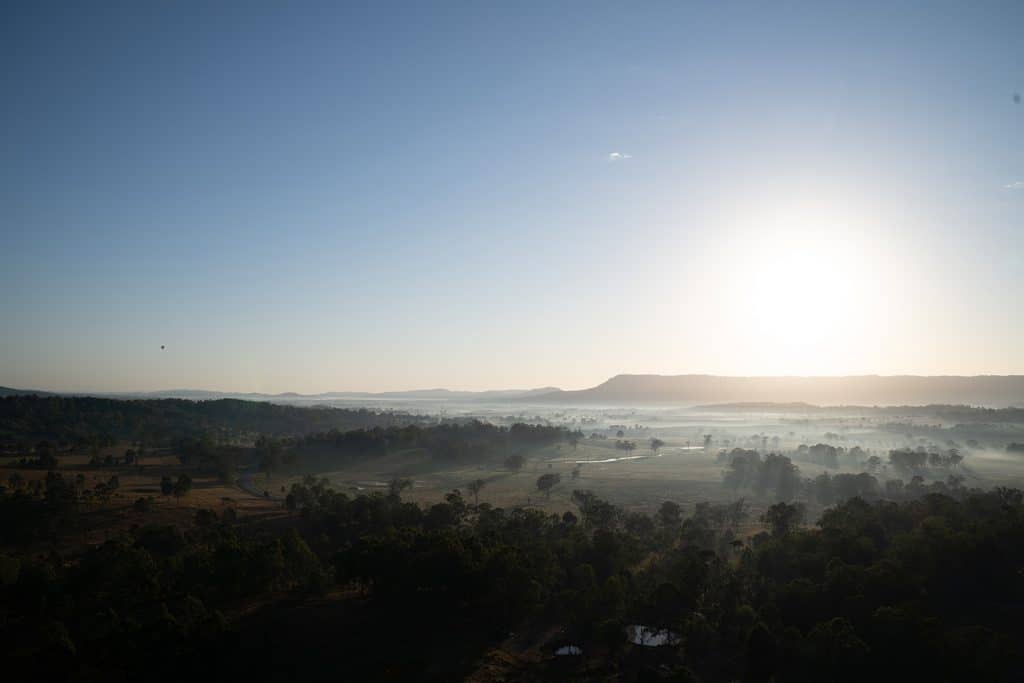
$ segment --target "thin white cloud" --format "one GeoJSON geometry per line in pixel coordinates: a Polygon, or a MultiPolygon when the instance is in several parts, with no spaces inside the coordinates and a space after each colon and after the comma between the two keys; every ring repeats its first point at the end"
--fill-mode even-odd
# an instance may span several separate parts
{"type": "Polygon", "coordinates": [[[1024,190],[1024,181],[1016,181],[1011,183],[1004,186],[1004,189],[1011,190],[1024,190]]]}
{"type": "Polygon", "coordinates": [[[617,152],[613,152],[608,155],[608,161],[612,162],[630,159],[632,158],[632,155],[624,153],[617,152]]]}

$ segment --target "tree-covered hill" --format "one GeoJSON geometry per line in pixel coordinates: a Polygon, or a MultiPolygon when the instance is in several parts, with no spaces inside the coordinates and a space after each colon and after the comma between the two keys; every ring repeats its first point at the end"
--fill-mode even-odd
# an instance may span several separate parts
{"type": "Polygon", "coordinates": [[[429,423],[430,419],[402,413],[379,412],[363,409],[344,409],[328,407],[301,407],[231,399],[196,401],[179,399],[127,400],[87,397],[19,395],[0,398],[0,443],[15,444],[33,443],[42,439],[71,444],[94,440],[145,440],[152,444],[166,443],[175,439],[213,432],[232,433],[255,433],[279,436],[299,436],[318,432],[429,423]]]}

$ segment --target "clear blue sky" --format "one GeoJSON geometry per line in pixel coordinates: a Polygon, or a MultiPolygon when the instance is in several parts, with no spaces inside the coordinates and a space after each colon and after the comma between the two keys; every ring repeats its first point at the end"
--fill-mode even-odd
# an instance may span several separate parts
{"type": "Polygon", "coordinates": [[[58,390],[134,390],[178,387],[268,391],[379,390],[441,386],[468,388],[591,385],[619,372],[765,374],[1024,373],[1024,103],[1024,3],[531,3],[33,2],[6,4],[0,24],[0,320],[0,384],[58,390]]]}

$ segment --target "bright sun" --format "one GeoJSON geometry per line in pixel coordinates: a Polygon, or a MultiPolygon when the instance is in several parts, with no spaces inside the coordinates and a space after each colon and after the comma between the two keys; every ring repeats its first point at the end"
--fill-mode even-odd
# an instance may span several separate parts
{"type": "Polygon", "coordinates": [[[768,211],[744,221],[745,225],[728,240],[726,263],[718,264],[719,276],[725,295],[722,302],[734,318],[734,328],[751,336],[752,362],[766,374],[828,374],[843,371],[859,337],[876,320],[877,292],[872,283],[872,245],[863,227],[852,222],[848,212],[843,213],[812,203],[796,211],[768,211]]]}

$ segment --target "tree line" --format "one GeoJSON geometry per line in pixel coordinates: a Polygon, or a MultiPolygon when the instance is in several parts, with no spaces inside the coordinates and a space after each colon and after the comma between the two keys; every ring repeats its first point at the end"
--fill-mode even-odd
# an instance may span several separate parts
{"type": "MultiPolygon", "coordinates": [[[[429,629],[491,647],[516,629],[555,627],[607,672],[686,680],[854,681],[869,676],[891,680],[1011,680],[1021,667],[1024,542],[1024,507],[1020,490],[966,491],[956,497],[935,492],[902,502],[853,498],[827,509],[815,526],[806,528],[802,503],[776,503],[755,521],[743,499],[729,504],[699,503],[689,515],[676,502],[666,501],[653,516],[625,510],[584,489],[572,492],[573,509],[557,515],[526,508],[502,509],[467,499],[459,489],[425,508],[403,500],[399,481],[385,493],[351,496],[332,490],[325,480],[309,477],[289,490],[287,527],[247,529],[226,513],[198,511],[194,525],[185,529],[141,523],[129,533],[73,556],[12,553],[0,558],[0,648],[10,666],[30,663],[41,676],[63,676],[73,672],[114,677],[172,677],[232,662],[240,644],[223,612],[240,600],[279,595],[319,595],[332,590],[354,591],[395,634],[346,657],[346,670],[357,676],[361,665],[381,656],[410,677],[440,666],[439,680],[465,674],[466,660],[438,662],[439,653],[414,645],[429,629]],[[637,671],[625,628],[634,623],[672,634],[650,672],[637,671]],[[749,536],[742,529],[760,520],[764,530],[749,536]],[[157,662],[175,662],[163,672],[157,662]]],[[[565,675],[552,660],[521,664],[520,680],[544,680],[565,675]]],[[[56,484],[37,504],[40,509],[72,505],[56,484]]],[[[318,656],[299,650],[295,658],[318,656]]]]}
{"type": "Polygon", "coordinates": [[[299,435],[336,429],[345,430],[382,426],[432,423],[433,419],[408,414],[328,407],[303,407],[230,399],[196,401],[181,399],[124,400],[89,397],[15,395],[0,398],[0,444],[8,451],[25,450],[40,440],[49,440],[55,445],[86,447],[95,442],[105,446],[118,441],[142,441],[151,446],[168,445],[174,440],[186,437],[198,438],[204,434],[264,434],[276,436],[299,435]]]}
{"type": "MultiPolygon", "coordinates": [[[[716,461],[726,466],[723,472],[723,486],[728,490],[777,501],[790,501],[798,499],[826,506],[852,498],[897,500],[917,498],[932,492],[962,498],[968,491],[964,484],[965,478],[955,472],[963,458],[955,449],[943,453],[896,449],[889,452],[888,465],[894,473],[907,477],[908,481],[897,477],[881,480],[877,476],[882,460],[877,456],[854,462],[870,470],[857,473],[823,473],[813,478],[802,477],[799,468],[788,456],[775,453],[761,454],[754,450],[735,448],[720,453],[716,461]]],[[[811,447],[807,452],[835,453],[817,446],[811,447]]]]}

